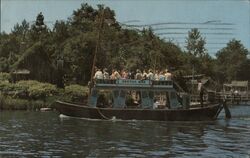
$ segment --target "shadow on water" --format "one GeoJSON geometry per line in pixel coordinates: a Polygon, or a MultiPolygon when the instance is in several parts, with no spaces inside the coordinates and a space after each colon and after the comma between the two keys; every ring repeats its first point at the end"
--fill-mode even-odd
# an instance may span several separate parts
{"type": "Polygon", "coordinates": [[[224,119],[223,112],[217,121],[205,122],[167,122],[145,121],[127,121],[115,120],[109,121],[91,120],[63,117],[59,117],[57,112],[0,112],[0,156],[23,157],[29,156],[44,157],[56,156],[61,157],[72,157],[76,156],[85,157],[247,157],[249,154],[250,139],[248,138],[250,134],[250,106],[232,106],[230,109],[233,117],[229,120],[224,119]]]}

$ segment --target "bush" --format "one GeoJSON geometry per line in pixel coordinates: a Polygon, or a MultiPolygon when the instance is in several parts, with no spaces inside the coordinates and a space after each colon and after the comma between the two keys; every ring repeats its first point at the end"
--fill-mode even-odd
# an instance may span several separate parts
{"type": "Polygon", "coordinates": [[[0,91],[4,93],[6,93],[6,92],[15,90],[15,84],[12,84],[7,81],[0,81],[0,91]]]}
{"type": "Polygon", "coordinates": [[[10,97],[6,97],[6,96],[4,97],[0,95],[0,109],[5,110],[38,110],[42,108],[44,108],[51,107],[51,103],[49,104],[44,104],[44,102],[39,100],[35,101],[31,101],[24,99],[17,99],[10,97]]]}
{"type": "Polygon", "coordinates": [[[75,85],[70,85],[65,87],[65,91],[63,97],[64,95],[64,100],[75,102],[83,102],[86,98],[88,94],[88,88],[86,87],[74,84],[75,85]]]}
{"type": "Polygon", "coordinates": [[[45,99],[47,97],[52,96],[58,94],[58,92],[56,86],[48,83],[40,83],[38,82],[34,84],[33,82],[31,83],[30,84],[30,85],[28,89],[28,93],[29,97],[31,97],[33,99],[45,99]]]}
{"type": "Polygon", "coordinates": [[[3,98],[5,98],[0,92],[0,109],[3,109],[3,107],[5,104],[5,99],[3,98]]]}
{"type": "Polygon", "coordinates": [[[51,107],[55,100],[60,99],[67,101],[83,103],[86,99],[88,95],[88,88],[83,86],[77,85],[76,84],[67,86],[66,85],[65,89],[57,89],[56,86],[48,83],[42,83],[37,81],[29,80],[27,81],[20,81],[16,83],[10,83],[7,81],[0,81],[0,109],[17,110],[23,110],[27,109],[32,110],[39,109],[42,107],[51,107]]]}
{"type": "Polygon", "coordinates": [[[3,100],[5,100],[3,106],[2,104],[2,109],[7,110],[27,110],[28,108],[29,102],[28,100],[18,99],[14,99],[10,97],[7,97],[3,100]]]}
{"type": "Polygon", "coordinates": [[[32,99],[39,99],[43,100],[47,97],[57,95],[58,93],[56,86],[48,83],[42,83],[37,81],[29,80],[27,81],[20,81],[14,84],[10,83],[6,81],[0,81],[0,91],[3,92],[4,95],[8,95],[13,97],[13,98],[32,99]]]}
{"type": "Polygon", "coordinates": [[[0,72],[0,81],[9,81],[11,79],[11,75],[8,73],[0,72]]]}

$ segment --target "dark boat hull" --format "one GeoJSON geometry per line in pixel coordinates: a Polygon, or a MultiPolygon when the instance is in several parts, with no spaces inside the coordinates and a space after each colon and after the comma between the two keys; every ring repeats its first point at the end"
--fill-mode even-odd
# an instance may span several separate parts
{"type": "Polygon", "coordinates": [[[221,104],[217,104],[211,105],[205,107],[201,107],[186,109],[131,109],[127,108],[123,109],[105,108],[87,107],[89,106],[75,104],[59,101],[57,101],[55,107],[57,111],[61,114],[73,117],[87,118],[92,119],[110,119],[133,120],[144,120],[167,121],[206,121],[215,120],[223,107],[221,104]]]}

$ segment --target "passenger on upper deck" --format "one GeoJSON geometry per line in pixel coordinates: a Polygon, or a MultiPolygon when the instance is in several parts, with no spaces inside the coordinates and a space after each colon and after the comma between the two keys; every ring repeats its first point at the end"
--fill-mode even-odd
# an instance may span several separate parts
{"type": "Polygon", "coordinates": [[[147,75],[147,78],[150,80],[154,80],[154,75],[152,69],[149,69],[149,71],[147,75]]]}
{"type": "Polygon", "coordinates": [[[155,69],[154,80],[158,81],[159,79],[159,72],[160,71],[156,70],[155,69]]]}
{"type": "Polygon", "coordinates": [[[94,79],[103,79],[103,74],[101,70],[102,69],[97,68],[97,70],[94,76],[94,79]]]}
{"type": "Polygon", "coordinates": [[[129,78],[128,73],[128,71],[124,69],[121,71],[121,78],[124,79],[128,79],[129,78]]]}
{"type": "Polygon", "coordinates": [[[143,70],[142,78],[145,80],[148,79],[147,76],[147,70],[143,70]]]}
{"type": "Polygon", "coordinates": [[[167,81],[172,80],[172,75],[168,69],[166,69],[165,72],[165,80],[169,80],[167,81]]]}
{"type": "Polygon", "coordinates": [[[109,79],[109,73],[107,72],[107,68],[104,68],[103,71],[103,79],[109,79]]]}
{"type": "Polygon", "coordinates": [[[165,76],[163,72],[164,71],[160,71],[159,76],[159,80],[161,81],[165,80],[165,76]]]}
{"type": "Polygon", "coordinates": [[[135,79],[140,80],[144,79],[143,78],[141,71],[138,69],[136,71],[135,79]]]}
{"type": "Polygon", "coordinates": [[[110,79],[116,80],[114,79],[120,79],[121,77],[119,73],[115,68],[114,70],[113,68],[112,73],[110,77],[110,79]]]}

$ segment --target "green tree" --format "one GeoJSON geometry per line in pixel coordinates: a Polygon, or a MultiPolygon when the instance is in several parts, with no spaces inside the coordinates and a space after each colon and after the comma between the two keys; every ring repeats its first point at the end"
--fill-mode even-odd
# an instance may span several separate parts
{"type": "Polygon", "coordinates": [[[188,32],[188,37],[186,39],[186,47],[187,51],[195,56],[200,56],[204,55],[206,50],[205,45],[206,43],[205,38],[202,37],[198,29],[196,28],[192,28],[194,29],[190,29],[192,30],[188,32]]]}
{"type": "Polygon", "coordinates": [[[249,70],[250,66],[250,60],[248,59],[243,60],[240,64],[239,67],[236,71],[236,79],[239,80],[250,80],[250,68],[249,70]]]}
{"type": "Polygon", "coordinates": [[[17,23],[14,27],[12,31],[13,34],[16,35],[23,35],[29,30],[29,26],[30,27],[28,22],[24,19],[21,24],[21,25],[17,23]]]}
{"type": "Polygon", "coordinates": [[[216,53],[217,60],[216,65],[217,69],[216,71],[218,80],[221,82],[223,82],[235,80],[238,78],[240,78],[240,76],[236,76],[240,74],[238,73],[237,73],[241,68],[245,67],[243,63],[246,62],[248,53],[249,53],[247,49],[243,46],[239,40],[237,40],[233,39],[227,43],[227,46],[218,51],[217,55],[216,53]]]}

